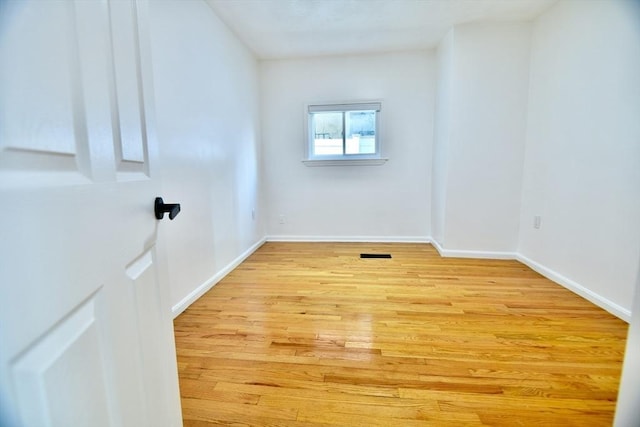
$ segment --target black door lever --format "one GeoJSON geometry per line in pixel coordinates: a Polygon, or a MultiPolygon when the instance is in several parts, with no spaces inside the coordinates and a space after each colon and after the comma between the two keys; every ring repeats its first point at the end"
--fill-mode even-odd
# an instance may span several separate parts
{"type": "Polygon", "coordinates": [[[161,197],[156,197],[154,206],[155,216],[157,220],[163,219],[165,211],[169,213],[169,219],[172,220],[177,216],[180,211],[180,204],[165,204],[161,197]]]}

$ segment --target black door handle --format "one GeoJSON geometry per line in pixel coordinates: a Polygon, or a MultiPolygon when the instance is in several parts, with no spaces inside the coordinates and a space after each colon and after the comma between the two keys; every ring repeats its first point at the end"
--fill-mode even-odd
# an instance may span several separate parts
{"type": "Polygon", "coordinates": [[[154,206],[155,216],[157,220],[163,219],[165,211],[169,213],[169,219],[172,220],[177,216],[180,211],[180,204],[165,204],[161,197],[156,197],[154,206]]]}

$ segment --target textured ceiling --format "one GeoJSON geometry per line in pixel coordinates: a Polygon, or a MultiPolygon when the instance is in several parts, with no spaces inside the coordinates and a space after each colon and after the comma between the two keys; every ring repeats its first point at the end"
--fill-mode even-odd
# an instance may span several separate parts
{"type": "Polygon", "coordinates": [[[447,30],[456,24],[485,21],[525,21],[533,19],[557,0],[207,0],[214,11],[259,58],[287,58],[422,49],[435,47],[447,30]]]}

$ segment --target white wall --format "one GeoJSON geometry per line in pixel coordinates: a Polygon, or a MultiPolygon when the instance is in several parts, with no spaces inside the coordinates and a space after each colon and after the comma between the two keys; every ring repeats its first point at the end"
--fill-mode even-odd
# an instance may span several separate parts
{"type": "Polygon", "coordinates": [[[573,283],[585,295],[594,294],[596,300],[618,313],[629,315],[640,249],[640,10],[630,2],[615,1],[561,1],[536,20],[533,29],[529,109],[521,220],[518,252],[524,257],[543,266],[566,282],[573,283]],[[534,214],[543,217],[538,231],[532,227],[534,214]]]}
{"type": "Polygon", "coordinates": [[[437,51],[265,61],[259,64],[203,2],[151,2],[158,124],[165,175],[163,198],[183,203],[181,217],[162,228],[167,234],[173,303],[183,306],[265,236],[287,239],[338,239],[423,240],[432,235],[447,255],[518,256],[562,283],[575,283],[596,300],[619,308],[615,314],[628,315],[639,246],[640,122],[638,15],[623,2],[574,2],[565,0],[550,9],[531,25],[520,23],[469,24],[456,27],[442,41],[437,51]],[[305,103],[361,100],[383,99],[383,154],[391,160],[383,166],[311,167],[303,165],[305,103]],[[542,215],[542,229],[532,229],[533,215],[542,215]],[[259,146],[259,117],[262,124],[263,147],[259,146]],[[250,218],[254,208],[258,219],[250,218]]]}
{"type": "Polygon", "coordinates": [[[437,81],[434,117],[434,136],[431,199],[431,238],[441,246],[444,244],[444,235],[446,211],[446,197],[447,171],[451,125],[451,107],[453,76],[454,71],[453,66],[454,31],[452,28],[438,45],[436,58],[437,70],[437,81]]]}
{"type": "Polygon", "coordinates": [[[153,59],[158,130],[163,178],[163,197],[166,202],[180,202],[183,210],[173,222],[162,223],[163,241],[168,251],[169,275],[174,311],[186,308],[185,298],[191,299],[235,260],[262,238],[264,234],[257,220],[252,220],[252,209],[256,209],[256,218],[261,215],[259,201],[259,132],[257,63],[253,56],[222,23],[203,1],[155,1],[150,4],[153,59]]]}
{"type": "Polygon", "coordinates": [[[266,217],[267,234],[279,238],[299,239],[320,237],[325,238],[426,239],[430,232],[430,188],[435,78],[435,62],[433,52],[421,52],[267,61],[261,63],[261,106],[264,152],[265,195],[268,202],[266,217]],[[355,166],[309,167],[302,163],[305,145],[304,124],[306,119],[304,108],[306,103],[363,100],[383,99],[381,116],[382,154],[390,160],[382,166],[355,166]],[[279,224],[279,215],[285,215],[285,224],[279,224]]]}
{"type": "Polygon", "coordinates": [[[442,229],[435,238],[445,253],[487,255],[512,254],[516,249],[520,216],[520,197],[525,135],[529,64],[530,25],[525,23],[462,24],[454,28],[440,46],[442,60],[451,64],[439,67],[447,76],[439,83],[438,112],[446,110],[443,121],[438,120],[438,137],[436,156],[439,165],[434,171],[439,189],[433,191],[441,197],[433,201],[444,217],[438,220],[442,229]]]}

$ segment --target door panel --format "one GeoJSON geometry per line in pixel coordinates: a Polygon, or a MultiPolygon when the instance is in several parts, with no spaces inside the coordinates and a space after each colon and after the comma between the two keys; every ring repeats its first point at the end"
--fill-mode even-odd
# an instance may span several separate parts
{"type": "Polygon", "coordinates": [[[96,299],[100,298],[99,293],[90,298],[16,359],[12,366],[14,385],[21,416],[26,426],[45,426],[60,427],[82,425],[110,426],[110,411],[108,407],[106,374],[101,348],[105,346],[104,338],[97,323],[101,321],[96,310],[96,299]]]}
{"type": "Polygon", "coordinates": [[[62,185],[87,182],[83,177],[90,175],[86,147],[86,138],[77,137],[78,126],[74,101],[78,93],[74,82],[79,72],[76,46],[72,41],[76,38],[73,3],[43,2],[36,7],[25,7],[13,1],[1,4],[3,17],[0,21],[0,49],[3,53],[3,61],[0,67],[0,90],[3,99],[0,111],[0,149],[4,153],[0,158],[0,186],[30,185],[62,185]],[[29,22],[38,22],[38,26],[32,26],[29,22]]]}
{"type": "Polygon", "coordinates": [[[118,119],[116,138],[119,142],[116,146],[118,168],[125,171],[137,169],[135,163],[145,163],[145,150],[143,144],[143,131],[141,119],[140,97],[141,89],[138,72],[137,61],[138,55],[136,47],[139,45],[137,41],[137,24],[134,7],[129,2],[111,2],[110,7],[110,12],[112,19],[112,39],[118,119]]]}
{"type": "Polygon", "coordinates": [[[0,77],[3,96],[12,100],[11,108],[2,109],[1,145],[19,150],[75,155],[76,151],[73,121],[73,103],[72,78],[75,73],[74,46],[71,42],[74,37],[73,5],[69,3],[60,5],[53,2],[43,2],[37,7],[23,7],[13,6],[11,11],[17,15],[9,21],[3,20],[3,25],[10,27],[2,30],[3,37],[0,42],[8,60],[2,64],[2,73],[0,77]],[[29,22],[39,22],[38,26],[31,26],[29,22]]]}
{"type": "MultiPolygon", "coordinates": [[[[158,280],[157,276],[155,246],[146,251],[126,268],[126,274],[135,293],[135,309],[137,316],[137,331],[139,336],[141,360],[145,367],[143,381],[145,387],[144,394],[147,405],[152,407],[154,403],[166,401],[167,397],[163,384],[163,370],[167,364],[167,354],[152,351],[164,343],[163,331],[155,326],[164,322],[161,310],[161,298],[156,284],[158,280]]],[[[159,411],[151,414],[149,421],[151,426],[158,426],[166,422],[159,411]]]]}
{"type": "Polygon", "coordinates": [[[146,30],[146,2],[116,0],[40,2],[42,1],[0,1],[0,121],[0,198],[3,204],[0,225],[0,302],[0,426],[181,426],[174,343],[167,285],[158,273],[161,248],[157,244],[158,227],[166,224],[155,220],[152,203],[159,194],[159,180],[152,166],[157,152],[153,122],[153,90],[146,30]]]}

